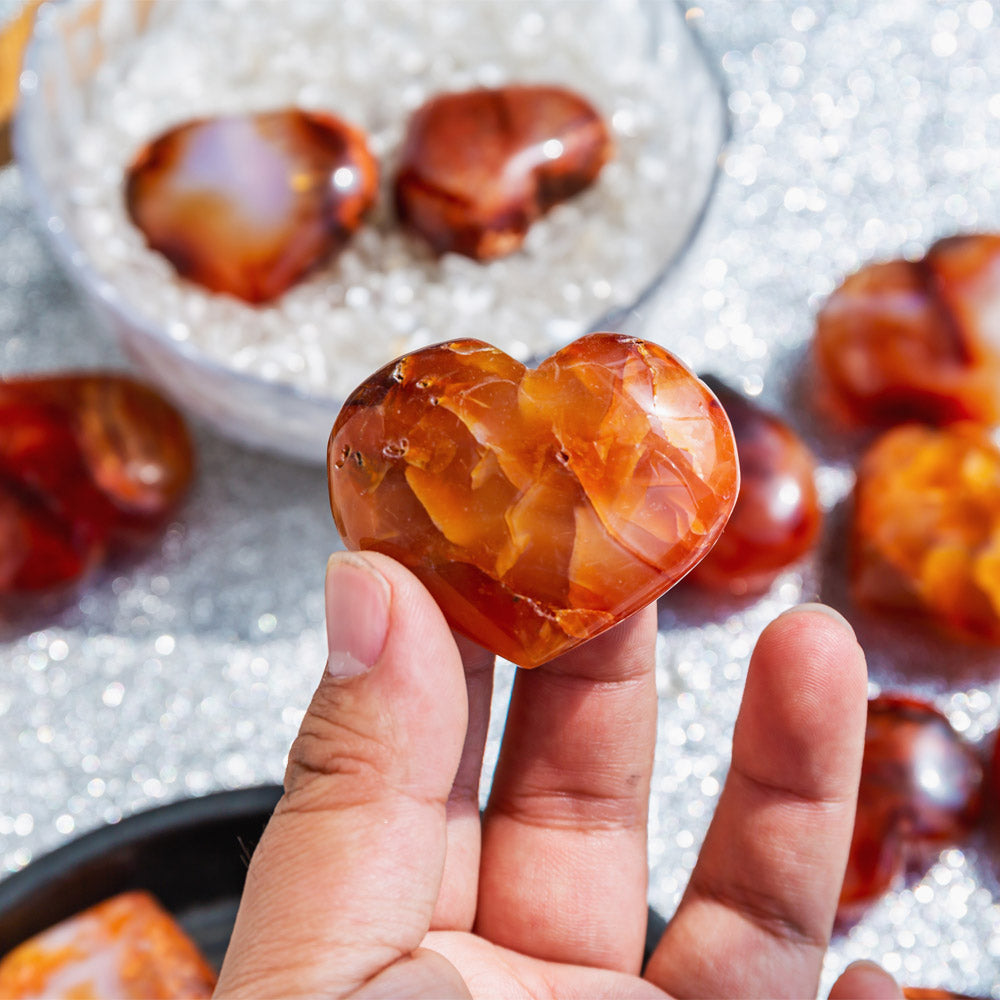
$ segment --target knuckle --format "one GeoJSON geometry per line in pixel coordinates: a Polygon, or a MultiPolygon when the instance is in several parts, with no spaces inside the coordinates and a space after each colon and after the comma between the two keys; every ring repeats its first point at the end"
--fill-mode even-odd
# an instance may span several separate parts
{"type": "Polygon", "coordinates": [[[393,756],[382,733],[368,731],[362,720],[342,711],[318,712],[313,707],[306,716],[289,752],[284,782],[285,798],[284,809],[298,811],[330,808],[333,804],[356,805],[378,798],[391,781],[390,771],[393,756]]]}

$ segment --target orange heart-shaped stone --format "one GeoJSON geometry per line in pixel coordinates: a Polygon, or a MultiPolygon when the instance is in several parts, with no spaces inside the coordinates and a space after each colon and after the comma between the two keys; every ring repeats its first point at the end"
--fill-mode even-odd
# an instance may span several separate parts
{"type": "Polygon", "coordinates": [[[520,666],[535,667],[585,641],[654,600],[686,574],[711,547],[727,521],[738,493],[739,475],[733,435],[725,411],[704,384],[662,347],[619,334],[599,333],[580,338],[532,370],[482,341],[460,340],[433,346],[398,359],[375,373],[348,398],[333,428],[329,445],[329,481],[333,515],[347,548],[380,550],[405,564],[424,582],[455,629],[520,666]]]}

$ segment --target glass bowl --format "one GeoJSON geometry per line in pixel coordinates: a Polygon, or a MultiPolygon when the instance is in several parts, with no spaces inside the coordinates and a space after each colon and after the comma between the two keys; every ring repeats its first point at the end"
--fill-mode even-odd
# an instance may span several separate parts
{"type": "Polygon", "coordinates": [[[591,329],[612,329],[658,286],[690,242],[710,196],[729,127],[724,94],[679,6],[665,0],[519,0],[482,4],[451,0],[67,0],[41,7],[22,73],[13,145],[26,187],[58,256],[139,368],[183,407],[234,440],[309,461],[323,462],[330,428],[345,396],[372,371],[408,350],[464,335],[486,340],[529,364],[591,329]],[[170,126],[199,116],[292,106],[329,110],[367,130],[383,176],[377,209],[346,250],[269,306],[256,308],[185,282],[145,242],[128,218],[122,195],[124,171],[142,145],[170,126]],[[485,265],[450,253],[438,258],[394,223],[390,182],[395,151],[410,113],[433,93],[507,82],[547,82],[573,87],[594,102],[611,126],[617,153],[591,189],[551,211],[532,228],[521,251],[485,265]]]}

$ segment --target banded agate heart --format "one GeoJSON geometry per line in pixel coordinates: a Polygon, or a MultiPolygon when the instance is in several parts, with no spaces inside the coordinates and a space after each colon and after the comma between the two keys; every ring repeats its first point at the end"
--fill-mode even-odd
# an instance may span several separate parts
{"type": "Polygon", "coordinates": [[[438,95],[416,110],[411,119],[399,153],[394,189],[397,212],[401,221],[423,237],[437,253],[456,252],[484,262],[510,253],[521,246],[531,225],[556,205],[589,188],[612,155],[613,143],[608,127],[596,109],[582,96],[565,88],[542,85],[513,85],[438,95]]]}
{"type": "Polygon", "coordinates": [[[349,397],[335,423],[329,442],[329,481],[333,518],[348,548],[380,550],[405,564],[424,582],[455,629],[520,666],[536,667],[610,627],[664,593],[706,554],[726,523],[738,493],[739,473],[733,436],[726,414],[709,389],[662,347],[614,333],[598,333],[577,340],[532,370],[482,341],[460,340],[433,346],[398,359],[374,374],[349,397]]]}
{"type": "Polygon", "coordinates": [[[166,131],[141,150],[126,172],[125,198],[129,216],[145,237],[150,248],[164,255],[180,275],[217,293],[226,293],[256,305],[274,300],[342,249],[376,200],[378,167],[363,131],[331,114],[292,109],[193,120],[166,131]]]}

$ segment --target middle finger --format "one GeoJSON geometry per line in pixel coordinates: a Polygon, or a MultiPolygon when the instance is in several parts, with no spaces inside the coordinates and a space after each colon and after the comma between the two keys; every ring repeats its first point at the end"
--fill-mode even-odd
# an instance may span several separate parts
{"type": "Polygon", "coordinates": [[[539,668],[518,671],[484,824],[476,931],[497,944],[541,958],[639,972],[645,935],[647,874],[646,835],[649,789],[655,746],[657,701],[654,669],[656,622],[654,605],[585,644],[539,668]]]}

